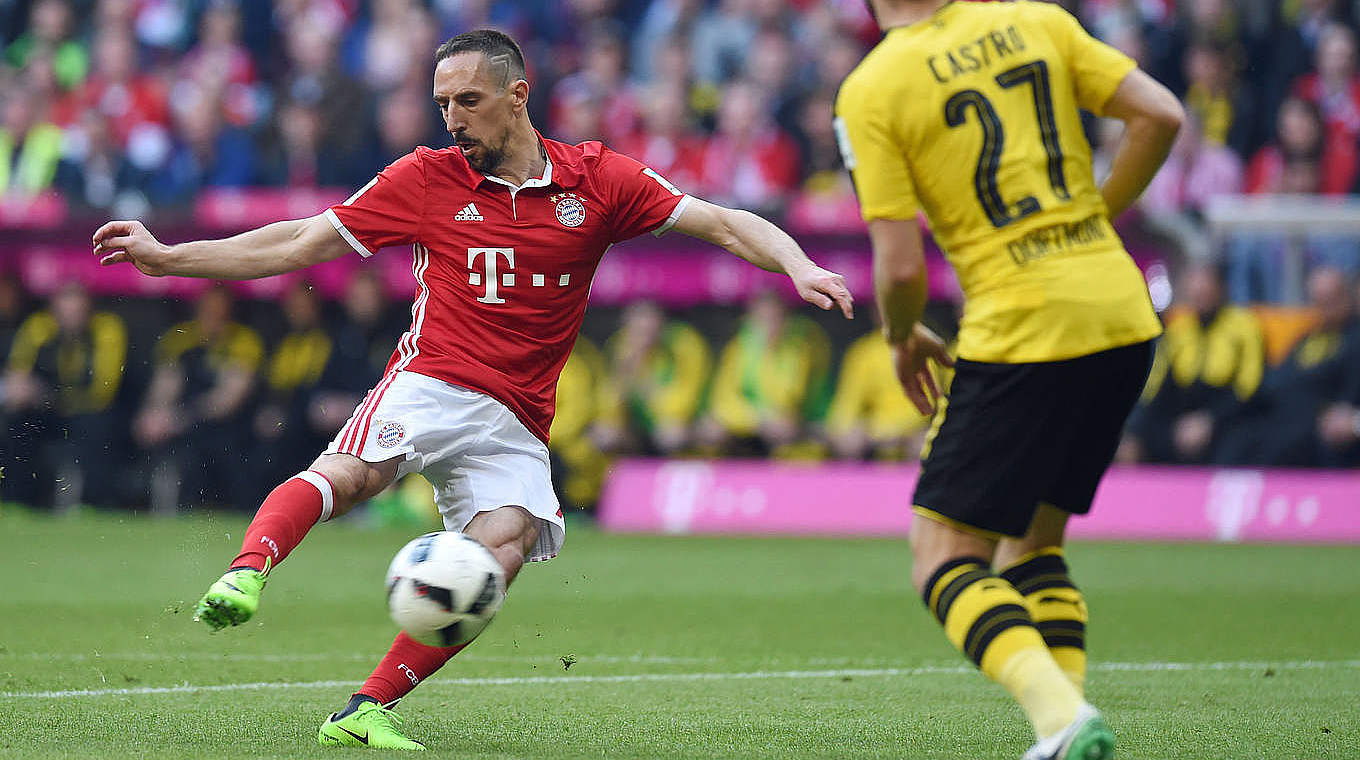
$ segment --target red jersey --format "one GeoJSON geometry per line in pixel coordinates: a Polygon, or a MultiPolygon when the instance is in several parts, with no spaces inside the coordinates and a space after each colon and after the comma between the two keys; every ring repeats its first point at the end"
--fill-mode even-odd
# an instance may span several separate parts
{"type": "Polygon", "coordinates": [[[474,170],[457,148],[434,150],[422,147],[394,162],[350,199],[327,210],[324,214],[357,252],[366,257],[387,246],[413,245],[417,287],[410,328],[401,338],[386,371],[413,371],[486,394],[508,406],[536,436],[546,442],[554,411],[556,384],[582,324],[592,278],[605,251],[613,244],[648,231],[661,235],[678,219],[687,197],[643,164],[593,141],[574,146],[541,138],[549,159],[544,174],[517,187],[474,170]]]}

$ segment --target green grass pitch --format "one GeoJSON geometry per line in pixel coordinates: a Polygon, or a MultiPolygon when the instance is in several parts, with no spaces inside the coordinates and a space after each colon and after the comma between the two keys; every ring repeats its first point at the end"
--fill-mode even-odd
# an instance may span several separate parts
{"type": "MultiPolygon", "coordinates": [[[[561,558],[526,568],[488,634],[401,704],[407,730],[445,758],[910,758],[977,760],[1018,758],[1032,741],[1017,708],[950,648],[907,584],[908,553],[903,541],[609,536],[574,525],[561,558]]],[[[315,746],[315,727],[366,675],[395,633],[382,608],[382,579],[386,564],[411,531],[368,531],[346,523],[321,528],[275,573],[256,621],[214,636],[190,621],[192,604],[237,548],[243,519],[206,517],[165,521],[111,516],[53,520],[10,512],[0,525],[0,758],[325,758],[364,756],[315,746]]],[[[1360,757],[1360,547],[1103,544],[1077,544],[1068,553],[1092,609],[1090,698],[1106,711],[1119,736],[1119,757],[1131,760],[1316,760],[1360,757]]]]}

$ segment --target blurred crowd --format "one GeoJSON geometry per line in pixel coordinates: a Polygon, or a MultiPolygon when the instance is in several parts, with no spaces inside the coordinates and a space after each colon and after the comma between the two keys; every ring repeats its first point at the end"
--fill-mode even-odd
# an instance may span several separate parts
{"type": "MultiPolygon", "coordinates": [[[[120,504],[169,511],[198,504],[252,508],[268,487],[303,467],[325,447],[381,375],[406,321],[398,308],[385,302],[378,278],[361,269],[337,304],[324,302],[306,282],[298,282],[278,301],[237,302],[227,288],[215,285],[191,304],[119,299],[101,306],[78,281],[68,282],[41,304],[27,298],[14,278],[0,276],[0,420],[6,433],[0,451],[0,501],[59,506],[120,504]]],[[[791,312],[783,297],[768,292],[753,298],[745,312],[704,308],[698,326],[669,315],[652,302],[594,315],[596,339],[581,337],[562,375],[550,448],[566,502],[585,506],[595,501],[608,460],[620,455],[753,456],[902,460],[919,453],[929,421],[911,408],[893,378],[887,345],[876,332],[854,338],[839,361],[826,327],[801,311],[791,312]]]]}
{"type": "Polygon", "coordinates": [[[1150,377],[1141,400],[1130,419],[1118,459],[1125,462],[1249,466],[1360,467],[1360,315],[1357,311],[1358,288],[1354,279],[1339,269],[1320,265],[1311,272],[1306,283],[1311,313],[1274,362],[1269,359],[1264,319],[1250,309],[1228,303],[1222,266],[1198,265],[1184,271],[1178,291],[1180,305],[1169,314],[1150,377]]]}
{"type": "Polygon", "coordinates": [[[598,138],[642,158],[693,192],[759,209],[775,210],[803,183],[844,185],[844,178],[818,175],[839,165],[829,122],[834,91],[877,33],[862,3],[767,0],[657,0],[653,2],[516,0],[4,0],[0,5],[4,52],[0,81],[4,94],[0,149],[0,189],[20,196],[55,188],[75,207],[123,216],[171,212],[207,188],[356,186],[416,144],[447,145],[430,93],[433,51],[444,38],[482,25],[505,29],[523,44],[530,68],[532,118],[546,134],[571,142],[598,138]]]}
{"type": "MultiPolygon", "coordinates": [[[[853,199],[830,128],[836,87],[879,35],[861,0],[1,0],[0,191],[21,196],[55,188],[75,207],[123,216],[166,212],[208,188],[360,186],[380,167],[419,144],[446,145],[430,95],[431,53],[441,39],[473,27],[492,26],[511,32],[525,46],[532,84],[531,115],[546,134],[571,142],[600,137],[698,195],[767,212],[853,199]]],[[[1360,87],[1354,26],[1357,3],[1344,0],[1090,0],[1065,3],[1098,35],[1124,50],[1183,97],[1193,117],[1169,165],[1149,192],[1143,209],[1154,217],[1194,216],[1214,194],[1244,192],[1352,193],[1360,172],[1360,87]]],[[[1107,155],[1118,133],[1114,126],[1092,123],[1091,136],[1107,155]]]]}
{"type": "MultiPolygon", "coordinates": [[[[70,281],[42,303],[30,302],[13,278],[0,276],[0,421],[6,431],[0,453],[0,500],[52,506],[123,505],[166,512],[205,504],[252,509],[268,488],[305,466],[323,449],[380,376],[406,320],[398,305],[386,303],[377,277],[360,269],[337,304],[325,302],[302,280],[277,301],[236,301],[228,289],[216,285],[190,304],[123,299],[97,304],[78,281],[70,281]]],[[[563,502],[587,507],[597,499],[609,463],[621,456],[771,457],[789,460],[910,461],[927,447],[933,420],[912,408],[896,381],[888,347],[877,330],[790,305],[780,296],[764,292],[741,309],[708,306],[679,315],[644,301],[619,309],[595,310],[561,377],[550,447],[563,502]]],[[[1119,459],[1126,462],[1274,466],[1360,467],[1360,287],[1340,269],[1317,267],[1307,282],[1312,307],[1278,360],[1271,363],[1261,319],[1250,310],[1227,303],[1222,269],[1200,265],[1184,272],[1144,397],[1130,422],[1119,459]]],[[[953,314],[947,309],[930,317],[947,335],[953,314]]]]}
{"type": "MultiPolygon", "coordinates": [[[[0,0],[0,202],[57,192],[76,214],[144,217],[182,212],[210,189],[355,187],[416,144],[446,145],[430,94],[431,53],[442,38],[489,25],[512,33],[525,47],[532,85],[531,116],[546,135],[569,141],[599,138],[647,163],[689,192],[795,221],[856,219],[854,199],[830,123],[836,87],[879,35],[861,0],[0,0]]],[[[1121,229],[1152,236],[1181,265],[1173,304],[1151,379],[1119,453],[1125,462],[1311,466],[1360,466],[1360,328],[1356,314],[1360,240],[1320,229],[1301,236],[1237,235],[1212,246],[1203,219],[1213,198],[1226,194],[1354,195],[1360,185],[1360,80],[1356,36],[1360,0],[1091,0],[1066,3],[1094,33],[1130,54],[1183,98],[1190,116],[1166,165],[1121,229]],[[1306,261],[1306,320],[1277,355],[1270,351],[1265,317],[1242,303],[1279,301],[1288,259],[1306,261]]],[[[303,283],[277,302],[235,302],[229,290],[214,287],[192,305],[132,298],[97,304],[77,281],[38,303],[0,265],[0,424],[0,500],[52,505],[119,504],[167,510],[198,503],[252,508],[264,491],[322,449],[380,374],[405,320],[371,273],[358,274],[339,303],[324,303],[303,283]]],[[[563,376],[551,449],[566,503],[590,505],[611,459],[629,454],[903,461],[928,447],[930,422],[909,406],[892,376],[888,347],[865,323],[842,327],[763,295],[739,312],[705,309],[677,315],[650,303],[593,311],[563,376]]],[[[1088,132],[1103,172],[1119,139],[1119,123],[1091,119],[1088,132]]]]}

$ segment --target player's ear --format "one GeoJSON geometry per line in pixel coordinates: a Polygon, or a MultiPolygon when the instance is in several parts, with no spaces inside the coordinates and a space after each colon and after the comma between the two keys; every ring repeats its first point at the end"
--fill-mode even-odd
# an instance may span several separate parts
{"type": "Polygon", "coordinates": [[[521,78],[514,81],[509,88],[509,93],[512,101],[513,107],[517,110],[527,107],[529,95],[529,86],[527,81],[521,78]]]}

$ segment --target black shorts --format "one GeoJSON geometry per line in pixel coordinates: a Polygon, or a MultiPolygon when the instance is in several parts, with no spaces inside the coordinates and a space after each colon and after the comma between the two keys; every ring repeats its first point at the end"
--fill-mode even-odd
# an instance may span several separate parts
{"type": "Polygon", "coordinates": [[[1154,352],[1151,341],[1062,361],[1000,365],[959,359],[940,427],[923,466],[913,499],[917,509],[988,533],[1019,537],[1027,532],[1039,504],[1046,503],[1073,514],[1087,513],[1098,485],[1116,452],[1124,424],[1146,382],[1154,352]]]}

